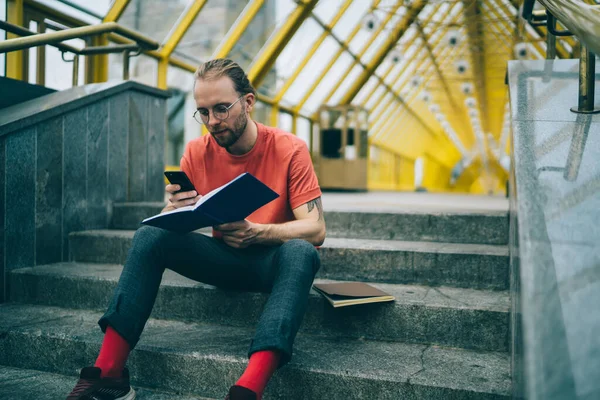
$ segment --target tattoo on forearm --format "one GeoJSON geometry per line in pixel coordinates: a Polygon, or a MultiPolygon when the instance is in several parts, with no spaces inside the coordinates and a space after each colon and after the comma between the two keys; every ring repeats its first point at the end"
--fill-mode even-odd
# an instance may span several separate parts
{"type": "Polygon", "coordinates": [[[308,209],[309,214],[315,207],[316,205],[318,212],[318,221],[322,220],[323,212],[323,211],[321,199],[319,196],[319,198],[312,200],[307,203],[306,202],[308,209]]]}

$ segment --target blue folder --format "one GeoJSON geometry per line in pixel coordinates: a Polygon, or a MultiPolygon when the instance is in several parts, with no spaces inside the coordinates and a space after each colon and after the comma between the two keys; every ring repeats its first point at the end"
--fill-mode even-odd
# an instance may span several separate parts
{"type": "Polygon", "coordinates": [[[279,195],[262,182],[249,173],[243,173],[228,183],[212,191],[201,198],[196,204],[160,214],[144,219],[141,224],[153,226],[172,231],[184,233],[192,231],[205,227],[243,220],[259,208],[279,197],[279,195]]]}

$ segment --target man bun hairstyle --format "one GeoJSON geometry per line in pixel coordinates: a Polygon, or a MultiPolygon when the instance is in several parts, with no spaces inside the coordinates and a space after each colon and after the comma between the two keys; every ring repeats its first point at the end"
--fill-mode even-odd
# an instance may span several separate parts
{"type": "Polygon", "coordinates": [[[241,96],[250,93],[256,96],[256,90],[252,85],[243,69],[235,62],[229,59],[220,58],[207,61],[199,66],[194,75],[195,81],[200,79],[207,80],[217,79],[221,77],[226,76],[232,80],[235,89],[241,96]]]}

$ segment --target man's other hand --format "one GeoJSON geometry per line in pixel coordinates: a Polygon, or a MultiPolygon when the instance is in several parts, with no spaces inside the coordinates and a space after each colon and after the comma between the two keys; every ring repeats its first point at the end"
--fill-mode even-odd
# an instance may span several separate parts
{"type": "Polygon", "coordinates": [[[166,192],[170,193],[171,195],[165,208],[160,212],[162,213],[186,206],[193,205],[202,197],[202,195],[198,195],[196,191],[191,191],[178,193],[174,193],[181,189],[180,185],[169,184],[165,188],[166,192]]]}
{"type": "Polygon", "coordinates": [[[224,242],[230,246],[236,248],[245,248],[254,243],[256,243],[262,225],[245,220],[219,225],[214,227],[215,230],[222,233],[224,242]]]}

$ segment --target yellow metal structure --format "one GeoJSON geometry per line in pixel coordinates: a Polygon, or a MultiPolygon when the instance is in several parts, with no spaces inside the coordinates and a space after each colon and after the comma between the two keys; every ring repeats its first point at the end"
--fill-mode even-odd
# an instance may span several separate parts
{"type": "MultiPolygon", "coordinates": [[[[7,54],[6,60],[6,76],[15,79],[20,80],[24,78],[24,65],[23,63],[24,51],[17,51],[7,54]]],[[[24,5],[22,0],[8,0],[7,5],[7,22],[15,25],[22,26],[24,25],[23,10],[24,5]]],[[[17,38],[18,36],[11,33],[7,34],[7,39],[17,38]]]]}
{"type": "Polygon", "coordinates": [[[369,78],[372,75],[382,62],[385,57],[392,49],[408,28],[415,20],[425,5],[425,1],[421,0],[416,0],[408,9],[406,14],[400,23],[394,27],[392,29],[385,43],[378,51],[366,68],[340,101],[341,104],[349,104],[369,78]]]}
{"type": "MultiPolygon", "coordinates": [[[[108,79],[108,55],[104,54],[100,55],[96,55],[89,57],[89,63],[86,63],[86,83],[92,83],[103,82],[108,79]]],[[[103,20],[103,22],[114,22],[118,20],[131,0],[115,0],[110,9],[103,20]]],[[[109,42],[107,37],[105,35],[93,38],[93,46],[107,46],[109,42]]]]}
{"type": "Polygon", "coordinates": [[[264,4],[265,0],[251,0],[227,34],[223,39],[217,48],[212,58],[226,58],[228,55],[235,45],[240,39],[261,8],[264,4]]]}
{"type": "Polygon", "coordinates": [[[298,0],[296,8],[271,40],[267,44],[261,53],[258,55],[257,60],[251,67],[248,73],[248,78],[254,85],[259,86],[275,62],[280,53],[306,18],[310,15],[318,0],[298,0]]]}
{"type": "MultiPolygon", "coordinates": [[[[144,60],[153,62],[153,79],[144,81],[163,89],[169,89],[168,72],[191,74],[196,70],[199,58],[241,57],[235,44],[250,44],[242,62],[258,92],[262,122],[284,126],[294,134],[303,135],[315,155],[315,168],[319,168],[320,142],[313,143],[313,125],[318,123],[318,109],[341,106],[362,108],[368,112],[368,152],[371,156],[366,164],[367,188],[381,190],[413,190],[419,185],[431,191],[500,192],[508,176],[499,161],[510,149],[510,138],[505,126],[507,116],[506,61],[517,56],[515,49],[519,43],[528,49],[527,59],[540,59],[546,56],[546,27],[526,25],[518,14],[521,0],[462,0],[443,2],[430,2],[423,0],[279,0],[275,1],[249,0],[243,6],[233,1],[222,7],[229,29],[211,30],[209,56],[186,53],[188,42],[182,40],[204,13],[214,12],[217,3],[206,0],[182,0],[177,12],[162,19],[176,23],[157,27],[163,46],[142,49],[144,60]],[[461,159],[469,164],[453,185],[448,182],[452,169],[461,159]],[[461,76],[456,74],[456,63],[468,60],[468,71],[461,76]],[[415,182],[415,168],[423,168],[423,181],[415,182]],[[458,44],[449,45],[448,35],[458,35],[458,44]],[[370,17],[377,24],[365,25],[370,17]]],[[[89,24],[48,4],[32,0],[7,0],[7,22],[29,29],[30,20],[37,23],[39,32],[44,32],[47,23],[55,30],[84,27],[89,24]]],[[[567,23],[561,26],[577,31],[592,48],[598,43],[600,19],[598,6],[578,0],[540,0],[567,23]]],[[[30,59],[20,45],[29,41],[9,42],[17,37],[9,33],[5,76],[26,80],[30,59]]],[[[109,78],[108,54],[88,54],[78,51],[86,67],[86,82],[102,82],[109,78]]],[[[132,44],[130,40],[110,31],[90,37],[85,47],[132,44]]],[[[577,55],[579,46],[577,37],[557,37],[556,53],[561,59],[577,55]]],[[[113,0],[102,22],[117,22],[135,2],[128,0],[113,0]]],[[[44,84],[46,53],[43,46],[37,51],[37,82],[44,84]]],[[[71,53],[69,45],[64,43],[58,47],[71,53]]]]}
{"type": "Polygon", "coordinates": [[[332,30],[354,0],[345,0],[343,4],[338,11],[329,25],[325,28],[323,32],[307,53],[291,75],[288,78],[283,86],[275,96],[274,99],[275,102],[280,102],[285,94],[298,77],[307,64],[328,36],[331,35],[332,30]]]}

